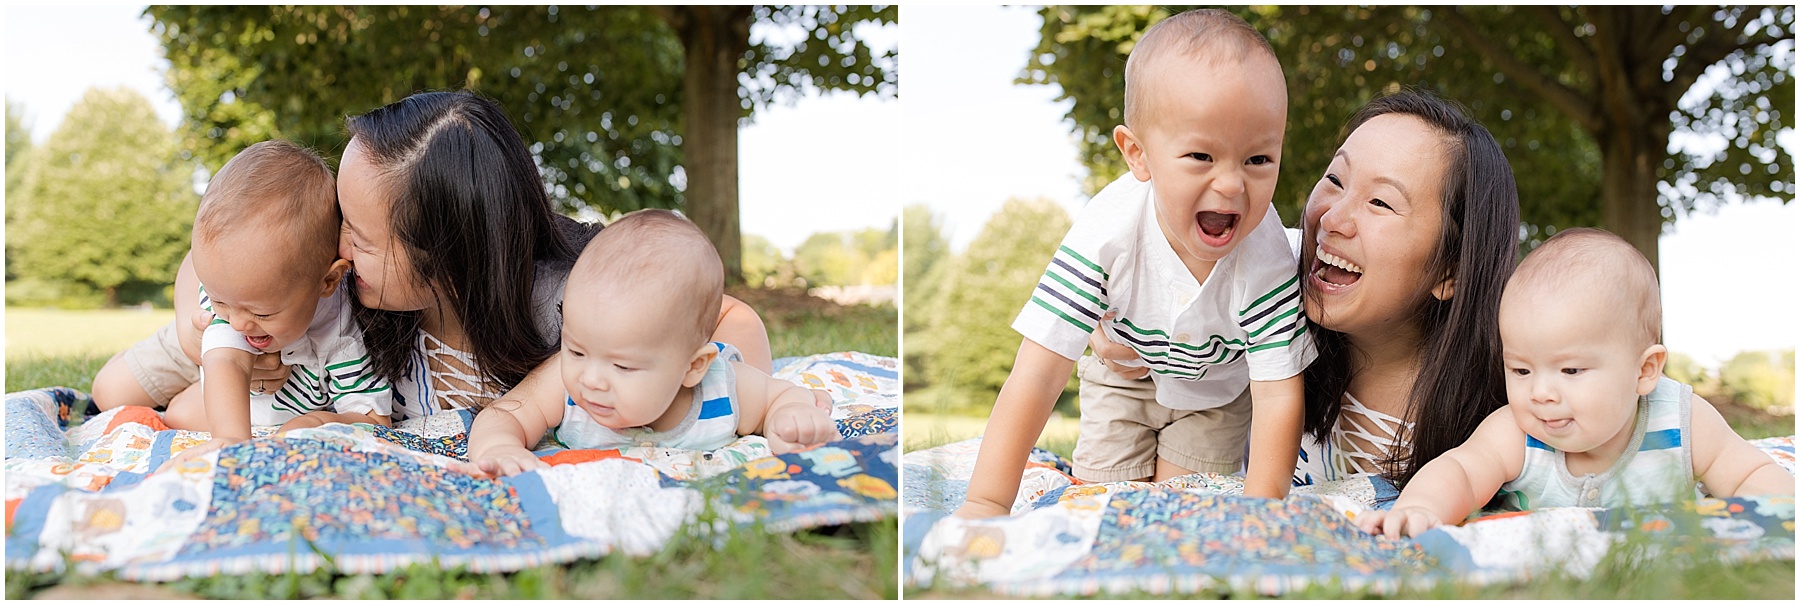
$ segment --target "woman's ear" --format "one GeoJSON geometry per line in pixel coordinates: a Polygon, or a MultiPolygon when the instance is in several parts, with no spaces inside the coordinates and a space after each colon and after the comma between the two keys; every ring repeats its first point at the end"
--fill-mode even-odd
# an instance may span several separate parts
{"type": "Polygon", "coordinates": [[[320,294],[320,298],[325,298],[331,296],[338,288],[340,282],[351,265],[349,261],[338,257],[329,267],[325,276],[320,294]]]}
{"type": "Polygon", "coordinates": [[[690,366],[683,376],[682,385],[686,387],[693,387],[699,383],[712,363],[719,353],[719,348],[711,342],[705,342],[696,350],[694,355],[690,360],[690,366]]]}
{"type": "Polygon", "coordinates": [[[1146,151],[1136,135],[1126,125],[1117,125],[1112,133],[1115,144],[1119,149],[1134,177],[1141,182],[1148,182],[1152,177],[1146,161],[1146,151]]]}
{"type": "Polygon", "coordinates": [[[1453,298],[1455,286],[1455,277],[1447,277],[1432,288],[1432,294],[1438,301],[1448,301],[1453,298]]]}
{"type": "Polygon", "coordinates": [[[1662,375],[1662,371],[1666,362],[1667,354],[1666,346],[1659,344],[1653,344],[1645,350],[1641,359],[1639,374],[1637,381],[1637,391],[1640,396],[1649,394],[1655,387],[1662,375]]]}

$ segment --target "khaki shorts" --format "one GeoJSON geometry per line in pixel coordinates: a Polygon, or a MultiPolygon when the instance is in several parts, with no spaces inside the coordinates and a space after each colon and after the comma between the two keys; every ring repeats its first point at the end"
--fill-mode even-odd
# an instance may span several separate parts
{"type": "Polygon", "coordinates": [[[1158,456],[1193,472],[1235,473],[1242,468],[1248,442],[1252,408],[1248,388],[1237,399],[1224,406],[1205,410],[1176,410],[1156,403],[1154,381],[1126,379],[1112,372],[1090,354],[1078,360],[1080,429],[1072,460],[1075,474],[1080,480],[1098,482],[1135,480],[1153,476],[1158,456]]]}
{"type": "Polygon", "coordinates": [[[199,367],[186,356],[179,344],[174,322],[170,322],[160,329],[153,335],[135,344],[120,354],[132,375],[147,394],[161,407],[166,407],[174,396],[199,380],[199,367]]]}

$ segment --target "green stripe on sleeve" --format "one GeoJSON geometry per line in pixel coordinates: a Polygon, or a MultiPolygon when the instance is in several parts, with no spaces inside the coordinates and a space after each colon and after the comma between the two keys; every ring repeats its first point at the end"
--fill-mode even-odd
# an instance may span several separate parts
{"type": "Polygon", "coordinates": [[[1298,280],[1298,275],[1294,275],[1296,276],[1257,299],[1253,301],[1243,310],[1238,313],[1240,317],[1248,314],[1259,305],[1284,292],[1291,287],[1296,285],[1298,280]]]}
{"type": "Polygon", "coordinates": [[[1095,327],[1086,324],[1064,313],[1053,305],[1034,295],[1030,300],[1049,311],[1081,329],[1086,333],[1091,333],[1095,327]]]}
{"type": "Polygon", "coordinates": [[[1059,246],[1058,250],[1084,265],[1100,273],[1102,277],[1102,281],[1109,281],[1107,274],[1103,268],[1082,256],[1066,246],[1059,246]]]}
{"type": "Polygon", "coordinates": [[[1276,325],[1282,323],[1282,320],[1297,315],[1300,310],[1297,306],[1288,311],[1280,314],[1272,318],[1260,328],[1247,334],[1249,337],[1254,338],[1276,325]]]}

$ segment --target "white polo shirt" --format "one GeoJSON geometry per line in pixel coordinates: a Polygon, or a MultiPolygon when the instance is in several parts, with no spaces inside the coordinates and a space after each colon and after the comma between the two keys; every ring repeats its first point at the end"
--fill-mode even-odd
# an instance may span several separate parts
{"type": "MultiPolygon", "coordinates": [[[[280,352],[282,363],[291,367],[292,373],[278,391],[262,395],[251,394],[251,424],[255,426],[278,425],[306,413],[329,408],[338,413],[371,413],[384,416],[392,416],[392,390],[388,382],[376,373],[351,313],[349,280],[343,280],[337,291],[320,301],[307,331],[303,337],[283,347],[280,352]]],[[[256,354],[262,354],[224,320],[215,318],[203,333],[202,353],[219,348],[234,348],[256,354]]],[[[201,309],[211,313],[211,301],[202,285],[199,301],[201,309]]]]}
{"type": "Polygon", "coordinates": [[[1021,335],[1070,360],[1077,359],[1087,347],[1089,333],[1102,327],[1109,340],[1132,347],[1142,359],[1124,364],[1151,369],[1159,404],[1173,409],[1202,410],[1229,404],[1247,388],[1249,380],[1274,381],[1298,375],[1316,355],[1301,307],[1296,257],[1273,207],[1212,271],[1205,283],[1197,283],[1156,224],[1152,186],[1127,174],[1107,186],[1083,208],[1013,326],[1021,335]],[[1110,322],[1100,320],[1108,310],[1117,314],[1110,322]]]}

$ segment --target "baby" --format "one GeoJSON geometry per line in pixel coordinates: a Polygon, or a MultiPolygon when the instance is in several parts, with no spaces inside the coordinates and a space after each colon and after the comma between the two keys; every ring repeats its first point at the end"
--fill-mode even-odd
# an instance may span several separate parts
{"type": "Polygon", "coordinates": [[[509,475],[544,466],[527,448],[550,430],[554,443],[570,449],[612,449],[637,445],[710,451],[728,445],[741,435],[764,434],[776,454],[839,438],[835,424],[806,388],[773,377],[737,359],[735,348],[710,341],[722,302],[723,268],[715,249],[694,224],[667,210],[644,210],[625,215],[602,230],[583,251],[571,273],[563,298],[562,352],[556,357],[565,389],[564,398],[529,401],[498,399],[480,413],[470,431],[468,469],[491,475],[509,475]]]}
{"type": "Polygon", "coordinates": [[[206,188],[193,226],[192,261],[201,286],[200,306],[215,317],[203,332],[200,393],[190,389],[171,401],[164,420],[171,428],[210,431],[213,439],[206,446],[187,449],[178,460],[250,438],[251,426],[282,425],[282,430],[331,422],[388,424],[392,403],[390,385],[372,370],[342,282],[349,263],[337,257],[340,222],[334,180],[325,162],[313,152],[287,141],[268,141],[249,146],[220,169],[206,188]],[[283,385],[250,384],[250,365],[255,354],[277,351],[293,372],[283,385]]]}
{"type": "Polygon", "coordinates": [[[1271,203],[1285,132],[1287,97],[1281,67],[1266,41],[1244,21],[1222,10],[1194,10],[1170,17],[1147,30],[1130,54],[1125,71],[1125,124],[1114,129],[1114,140],[1132,172],[1107,186],[1081,211],[1013,327],[1024,336],[1015,364],[994,406],[960,517],[979,518],[1009,514],[1025,462],[1076,362],[1081,357],[1081,426],[1074,457],[1075,475],[1086,481],[1157,480],[1197,471],[1236,473],[1250,444],[1246,494],[1280,499],[1287,492],[1298,451],[1304,406],[1300,373],[1315,355],[1300,304],[1295,257],[1271,203]],[[1094,330],[1136,351],[1154,383],[1122,379],[1083,353],[1094,330]]]}
{"type": "Polygon", "coordinates": [[[1609,233],[1591,229],[1570,229],[1556,234],[1532,252],[1511,276],[1502,298],[1499,318],[1509,404],[1489,415],[1467,442],[1422,467],[1390,511],[1368,511],[1358,516],[1356,524],[1369,533],[1413,536],[1449,521],[1460,521],[1499,493],[1512,507],[1610,507],[1651,504],[1694,498],[1698,476],[1708,493],[1718,497],[1794,493],[1794,477],[1733,431],[1714,408],[1685,385],[1661,376],[1667,351],[1660,341],[1661,312],[1656,274],[1646,259],[1625,241],[1609,233]]]}

